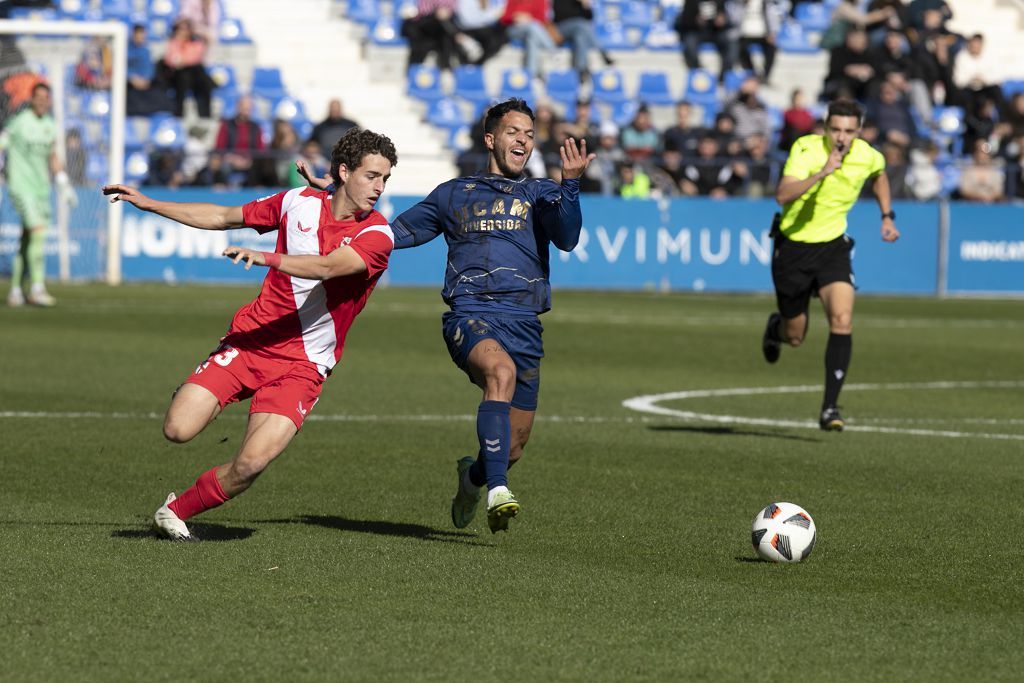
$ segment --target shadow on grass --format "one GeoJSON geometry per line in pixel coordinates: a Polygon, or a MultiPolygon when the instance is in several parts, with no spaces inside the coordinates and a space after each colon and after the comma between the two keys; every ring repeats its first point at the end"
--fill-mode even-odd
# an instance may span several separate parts
{"type": "Polygon", "coordinates": [[[774,431],[765,431],[724,426],[684,426],[654,425],[647,428],[652,431],[679,432],[686,432],[712,435],[733,436],[753,436],[774,438],[779,439],[812,442],[819,442],[819,438],[797,435],[774,431]]]}
{"type": "Polygon", "coordinates": [[[734,558],[736,562],[746,563],[769,564],[775,564],[759,557],[738,556],[734,558]]]}
{"type": "MultiPolygon", "coordinates": [[[[213,523],[191,522],[188,525],[192,534],[202,541],[219,542],[245,540],[252,536],[256,530],[252,528],[227,526],[213,523]]],[[[111,536],[115,538],[140,539],[151,539],[157,537],[154,531],[148,527],[143,529],[122,529],[113,531],[111,536]]]]}
{"type": "Polygon", "coordinates": [[[255,520],[255,523],[280,524],[304,524],[351,532],[366,533],[388,536],[413,538],[425,541],[433,541],[471,545],[489,545],[477,541],[477,535],[473,533],[440,530],[424,525],[376,520],[359,520],[330,515],[300,515],[292,519],[255,520]]]}

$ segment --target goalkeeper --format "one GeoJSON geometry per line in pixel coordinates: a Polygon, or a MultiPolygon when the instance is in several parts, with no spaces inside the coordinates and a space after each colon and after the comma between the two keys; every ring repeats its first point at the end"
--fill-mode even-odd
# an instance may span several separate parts
{"type": "Polygon", "coordinates": [[[0,134],[0,149],[5,149],[7,154],[6,167],[9,195],[21,219],[23,231],[19,250],[13,257],[11,284],[8,300],[9,306],[21,306],[27,303],[39,306],[53,306],[55,301],[45,288],[45,261],[44,246],[46,231],[51,221],[51,174],[57,188],[59,200],[73,207],[77,204],[77,198],[55,149],[58,131],[57,125],[50,113],[51,97],[49,86],[42,82],[33,87],[28,107],[11,117],[0,134]],[[22,287],[27,271],[30,286],[26,297],[22,287]]]}

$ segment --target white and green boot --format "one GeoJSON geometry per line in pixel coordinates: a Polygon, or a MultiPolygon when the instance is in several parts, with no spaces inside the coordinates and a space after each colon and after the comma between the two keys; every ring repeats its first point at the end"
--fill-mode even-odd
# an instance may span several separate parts
{"type": "Polygon", "coordinates": [[[456,493],[451,502],[451,516],[453,524],[456,528],[464,528],[469,525],[475,515],[480,499],[480,487],[474,487],[468,477],[468,471],[475,461],[474,457],[466,456],[457,461],[458,484],[456,493]]]}
{"type": "Polygon", "coordinates": [[[512,493],[507,488],[502,487],[489,496],[489,503],[487,511],[488,524],[492,533],[508,529],[509,520],[516,516],[520,510],[520,504],[512,493]]]}

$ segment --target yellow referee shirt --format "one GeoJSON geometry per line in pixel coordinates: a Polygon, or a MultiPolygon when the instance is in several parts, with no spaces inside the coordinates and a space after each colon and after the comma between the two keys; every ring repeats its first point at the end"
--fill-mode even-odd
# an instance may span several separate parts
{"type": "MultiPolygon", "coordinates": [[[[840,168],[813,186],[798,198],[783,206],[780,230],[789,240],[812,243],[829,242],[845,233],[847,226],[847,214],[859,196],[865,181],[884,171],[885,163],[883,155],[861,139],[855,139],[840,168]]],[[[828,161],[829,151],[826,135],[808,135],[798,139],[793,145],[782,175],[804,180],[820,171],[828,161]]]]}

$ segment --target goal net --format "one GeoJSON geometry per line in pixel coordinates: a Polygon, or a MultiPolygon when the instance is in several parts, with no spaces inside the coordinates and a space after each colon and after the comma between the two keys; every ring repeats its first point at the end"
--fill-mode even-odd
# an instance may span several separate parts
{"type": "MultiPolygon", "coordinates": [[[[51,220],[45,245],[47,278],[63,280],[102,280],[115,284],[120,282],[120,204],[111,205],[100,193],[100,186],[123,180],[124,160],[127,27],[121,22],[91,22],[22,19],[0,22],[0,126],[27,106],[33,86],[42,81],[51,88],[52,110],[58,133],[54,151],[63,162],[73,188],[74,200],[65,200],[55,187],[51,190],[51,220]],[[89,77],[99,69],[102,78],[89,77]]],[[[0,275],[9,277],[13,258],[21,245],[22,219],[10,197],[6,167],[0,183],[0,275]]]]}

